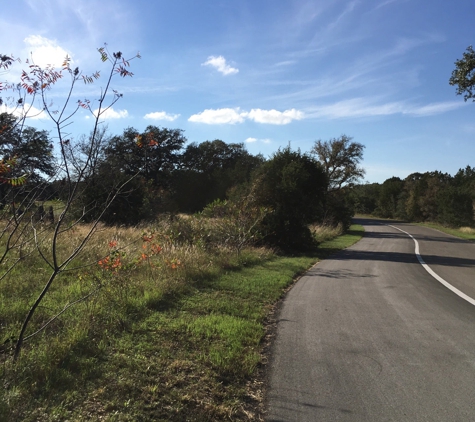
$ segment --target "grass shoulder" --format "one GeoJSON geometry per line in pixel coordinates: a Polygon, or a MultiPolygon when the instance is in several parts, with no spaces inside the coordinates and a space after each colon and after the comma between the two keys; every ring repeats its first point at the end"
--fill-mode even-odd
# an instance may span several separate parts
{"type": "MultiPolygon", "coordinates": [[[[203,259],[199,266],[191,268],[185,284],[180,278],[169,279],[165,287],[153,276],[141,279],[136,271],[134,280],[121,279],[119,274],[110,279],[110,287],[93,301],[75,309],[69,316],[39,338],[25,351],[16,367],[8,367],[5,360],[2,380],[5,388],[0,396],[0,420],[49,421],[61,420],[156,421],[188,420],[192,421],[259,420],[262,412],[263,388],[259,375],[263,362],[263,347],[269,315],[277,302],[298,277],[318,261],[357,242],[363,234],[363,227],[354,225],[344,234],[330,239],[327,234],[315,253],[296,256],[282,256],[259,250],[245,250],[238,259],[230,259],[213,266],[221,257],[192,255],[193,261],[203,259]]],[[[185,261],[176,269],[171,257],[162,257],[173,272],[185,271],[185,261]]],[[[3,311],[8,311],[5,301],[3,311]]]]}
{"type": "Polygon", "coordinates": [[[441,225],[436,223],[425,222],[423,223],[415,223],[415,224],[426,227],[438,230],[445,233],[470,241],[475,242],[475,228],[469,227],[452,228],[441,225]]]}

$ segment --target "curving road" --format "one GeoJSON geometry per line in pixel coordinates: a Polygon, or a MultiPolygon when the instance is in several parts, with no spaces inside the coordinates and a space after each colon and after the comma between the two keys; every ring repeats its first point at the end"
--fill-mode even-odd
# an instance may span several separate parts
{"type": "Polygon", "coordinates": [[[267,422],[316,421],[411,421],[475,421],[475,306],[448,289],[424,269],[415,254],[415,242],[408,234],[412,235],[419,244],[421,258],[437,275],[463,294],[475,299],[475,243],[470,243],[431,229],[405,224],[392,223],[360,218],[357,222],[365,227],[365,235],[360,242],[312,268],[289,292],[278,315],[277,335],[272,354],[267,399],[267,422]]]}

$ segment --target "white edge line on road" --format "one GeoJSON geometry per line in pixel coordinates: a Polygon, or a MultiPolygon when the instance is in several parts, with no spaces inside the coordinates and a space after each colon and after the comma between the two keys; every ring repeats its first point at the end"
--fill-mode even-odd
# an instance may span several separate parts
{"type": "Polygon", "coordinates": [[[400,231],[412,238],[415,244],[415,254],[418,260],[424,269],[434,278],[457,295],[465,300],[471,304],[475,306],[475,300],[453,286],[441,277],[430,268],[423,260],[420,254],[419,245],[418,241],[409,233],[399,228],[392,225],[388,225],[388,226],[400,231]]]}

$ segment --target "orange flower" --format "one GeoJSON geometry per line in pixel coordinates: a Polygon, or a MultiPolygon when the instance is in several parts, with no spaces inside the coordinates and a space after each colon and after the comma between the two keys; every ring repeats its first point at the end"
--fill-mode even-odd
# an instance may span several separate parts
{"type": "Polygon", "coordinates": [[[98,265],[105,269],[107,269],[109,266],[110,257],[108,256],[102,260],[100,260],[98,261],[98,265]]]}
{"type": "Polygon", "coordinates": [[[162,248],[157,244],[152,244],[151,247],[151,251],[155,254],[159,254],[161,252],[162,248]]]}
{"type": "Polygon", "coordinates": [[[117,245],[117,241],[113,240],[108,243],[110,249],[111,248],[115,248],[117,245]]]}
{"type": "Polygon", "coordinates": [[[112,268],[115,269],[120,268],[122,265],[121,261],[120,256],[116,258],[112,264],[112,268]]]}

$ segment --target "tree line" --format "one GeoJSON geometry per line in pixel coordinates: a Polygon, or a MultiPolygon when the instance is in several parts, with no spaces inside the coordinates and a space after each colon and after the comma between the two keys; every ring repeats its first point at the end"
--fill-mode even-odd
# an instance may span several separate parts
{"type": "Polygon", "coordinates": [[[72,164],[67,172],[61,169],[53,153],[53,147],[47,133],[30,127],[19,128],[16,117],[3,112],[0,117],[3,129],[0,144],[3,160],[19,157],[12,175],[28,174],[27,182],[19,188],[0,183],[2,208],[15,202],[21,203],[21,197],[41,186],[41,192],[36,194],[36,203],[53,199],[68,201],[71,185],[70,180],[79,181],[72,214],[77,221],[90,222],[99,221],[111,225],[133,225],[152,220],[160,214],[197,213],[216,202],[227,203],[229,209],[245,203],[247,207],[269,210],[260,225],[263,242],[286,249],[308,248],[313,243],[307,224],[320,223],[348,227],[353,213],[345,200],[346,190],[364,175],[364,171],[359,165],[365,147],[345,135],[326,141],[317,141],[311,151],[304,153],[289,146],[280,149],[270,157],[249,154],[243,143],[227,143],[219,139],[189,144],[182,130],[149,125],[142,133],[131,126],[118,135],[110,135],[104,127],[76,141],[69,139],[61,141],[64,153],[72,164]]]}
{"type": "Polygon", "coordinates": [[[474,225],[475,183],[475,167],[468,166],[458,171],[454,176],[438,171],[411,174],[404,179],[393,177],[386,180],[381,184],[370,184],[355,186],[348,199],[356,212],[387,218],[394,218],[409,221],[423,221],[437,222],[444,225],[458,227],[474,225]]]}

